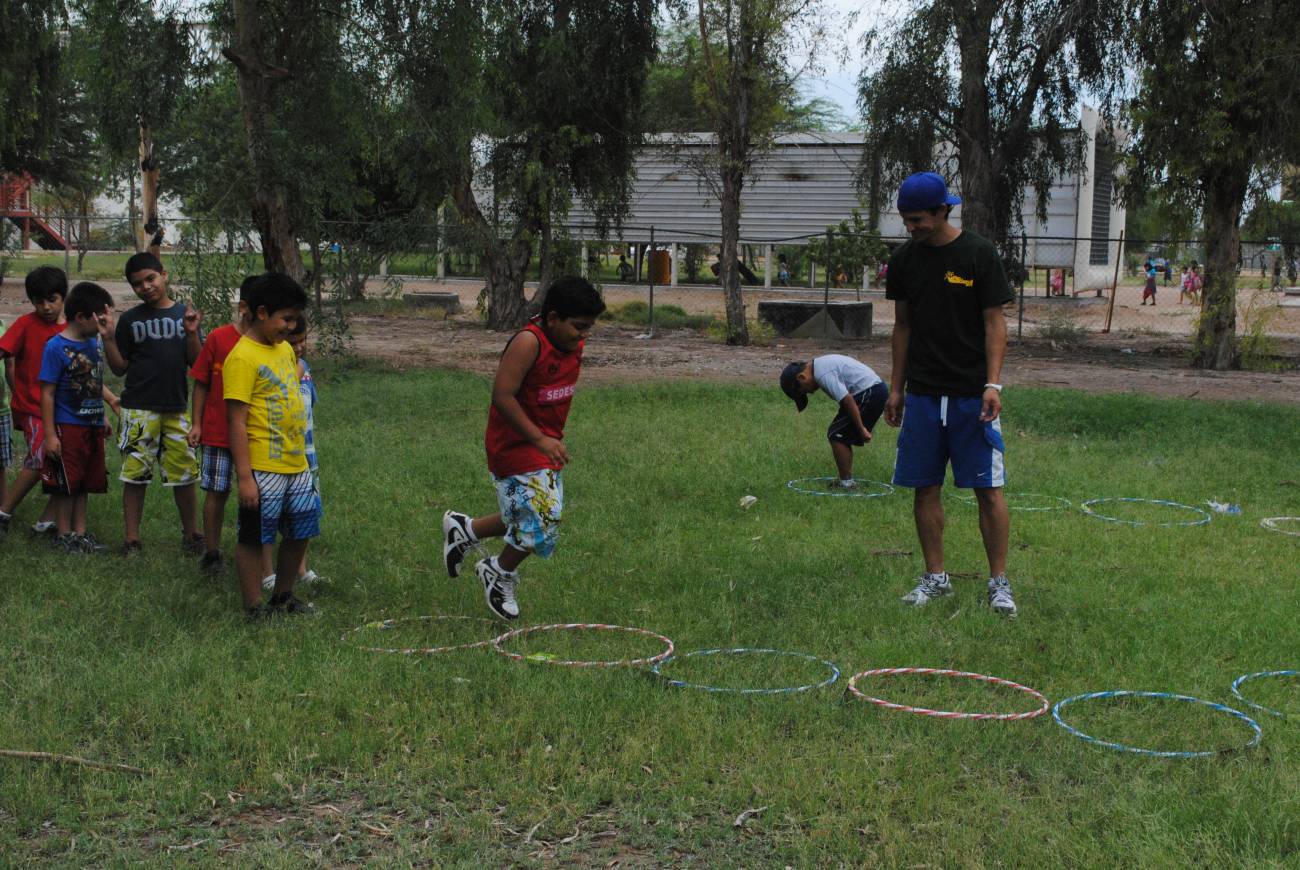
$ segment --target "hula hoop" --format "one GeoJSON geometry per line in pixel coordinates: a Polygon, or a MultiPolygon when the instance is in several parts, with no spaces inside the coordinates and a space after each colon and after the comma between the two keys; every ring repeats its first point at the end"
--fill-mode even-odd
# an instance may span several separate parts
{"type": "Polygon", "coordinates": [[[888,709],[920,715],[948,719],[989,720],[1006,721],[1032,719],[1045,714],[1050,707],[1050,702],[1038,691],[1012,681],[997,677],[968,672],[945,669],[904,667],[906,668],[882,668],[863,671],[849,678],[848,691],[863,700],[888,709]],[[913,674],[966,678],[1014,689],[1030,696],[1040,703],[1039,708],[1031,711],[1012,713],[1000,713],[943,711],[894,703],[867,695],[857,688],[857,681],[862,678],[875,676],[908,675],[913,674]]]}
{"type": "MultiPolygon", "coordinates": [[[[1027,512],[1045,512],[1070,509],[1074,504],[1068,499],[1060,497],[1035,493],[1008,493],[1004,495],[1008,501],[1008,509],[1012,511],[1027,512]],[[1009,504],[1012,498],[1025,498],[1032,497],[1051,500],[1060,503],[1044,507],[1020,507],[1009,504]]],[[[973,505],[977,503],[976,497],[972,495],[960,495],[956,497],[962,502],[973,505]]]]}
{"type": "Polygon", "coordinates": [[[1258,744],[1262,736],[1262,730],[1258,723],[1245,714],[1221,704],[1176,693],[1124,690],[1116,690],[1081,694],[1059,701],[1053,709],[1053,720],[1069,733],[1090,743],[1118,751],[1153,757],[1170,758],[1190,758],[1219,756],[1228,752],[1248,749],[1258,744]],[[1225,713],[1244,722],[1253,732],[1251,740],[1242,746],[1222,750],[1178,751],[1155,750],[1103,740],[1086,734],[1063,720],[1059,712],[1069,704],[1085,700],[1117,698],[1118,697],[1139,697],[1174,700],[1204,706],[1216,711],[1225,713]]]}
{"type": "Polygon", "coordinates": [[[1134,526],[1158,526],[1163,527],[1196,526],[1207,524],[1212,520],[1211,514],[1201,508],[1161,499],[1118,497],[1108,497],[1083,501],[1080,507],[1085,514],[1105,521],[1134,526]],[[1100,514],[1093,510],[1091,506],[1110,502],[1141,503],[1168,506],[1196,513],[1200,518],[1193,520],[1169,522],[1151,522],[1121,519],[1100,514]]]}
{"type": "Polygon", "coordinates": [[[828,488],[820,489],[809,488],[808,485],[820,482],[838,482],[839,478],[829,477],[811,477],[792,480],[787,483],[788,489],[798,493],[821,496],[860,498],[876,498],[888,496],[895,492],[894,486],[886,482],[866,480],[859,480],[858,484],[870,484],[884,488],[882,492],[865,492],[858,489],[828,488]]]}
{"type": "Polygon", "coordinates": [[[805,653],[791,652],[767,648],[716,648],[692,651],[680,656],[684,659],[697,656],[761,654],[776,655],[798,658],[823,665],[830,671],[830,676],[820,682],[794,687],[752,688],[735,688],[717,687],[669,678],[662,673],[662,669],[676,659],[672,657],[656,663],[651,668],[652,672],[664,678],[668,685],[681,688],[689,688],[712,692],[761,695],[804,692],[826,687],[836,682],[840,675],[839,669],[833,663],[805,653]]]}
{"type": "Polygon", "coordinates": [[[1283,516],[1273,517],[1265,518],[1260,521],[1260,525],[1265,529],[1289,536],[1300,537],[1300,531],[1290,531],[1277,527],[1278,521],[1300,522],[1300,517],[1283,516]]]}
{"type": "Polygon", "coordinates": [[[1300,670],[1275,670],[1245,674],[1236,678],[1231,685],[1231,693],[1248,706],[1252,708],[1280,718],[1288,718],[1288,714],[1282,711],[1275,710],[1262,705],[1244,696],[1240,690],[1240,686],[1245,682],[1259,678],[1286,676],[1300,676],[1300,670]]]}
{"type": "MultiPolygon", "coordinates": [[[[456,620],[482,622],[497,625],[496,621],[486,618],[440,615],[429,615],[412,617],[381,620],[368,623],[345,632],[339,639],[345,641],[352,635],[365,630],[389,630],[400,624],[423,621],[449,621],[456,620]]],[[[390,648],[361,646],[356,649],[368,652],[410,655],[421,654],[429,655],[485,647],[491,645],[493,638],[480,641],[448,646],[424,648],[390,648]]]]}
{"type": "Polygon", "coordinates": [[[496,651],[516,661],[538,661],[548,664],[575,667],[635,667],[655,664],[672,656],[675,647],[672,639],[645,629],[605,624],[570,623],[532,626],[509,631],[493,639],[490,643],[496,651]],[[504,645],[509,640],[539,632],[561,630],[619,631],[648,637],[662,642],[667,649],[655,656],[611,661],[579,661],[554,659],[543,654],[530,656],[505,650],[504,645]]]}

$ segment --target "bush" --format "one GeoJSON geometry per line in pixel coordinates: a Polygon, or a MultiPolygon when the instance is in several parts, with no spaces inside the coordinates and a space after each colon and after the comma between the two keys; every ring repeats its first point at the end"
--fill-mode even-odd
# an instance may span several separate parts
{"type": "MultiPolygon", "coordinates": [[[[655,327],[663,329],[707,329],[714,323],[714,317],[710,315],[691,315],[677,305],[664,304],[655,306],[655,327]]],[[[634,300],[626,303],[608,308],[602,316],[616,322],[642,326],[649,326],[649,307],[646,301],[634,300]]]]}

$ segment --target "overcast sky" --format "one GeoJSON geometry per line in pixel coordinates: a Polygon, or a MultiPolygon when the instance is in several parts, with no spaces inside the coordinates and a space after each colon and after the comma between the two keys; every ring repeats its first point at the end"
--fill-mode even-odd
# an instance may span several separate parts
{"type": "Polygon", "coordinates": [[[841,34],[842,44],[833,52],[838,55],[843,49],[847,49],[845,59],[828,54],[821,59],[825,74],[816,77],[808,76],[803,81],[803,92],[810,97],[820,97],[831,101],[840,107],[841,112],[849,122],[856,125],[860,121],[857,105],[857,81],[863,67],[863,58],[859,40],[867,28],[874,24],[884,7],[897,5],[886,0],[826,0],[827,5],[841,17],[856,14],[856,18],[841,34]]]}

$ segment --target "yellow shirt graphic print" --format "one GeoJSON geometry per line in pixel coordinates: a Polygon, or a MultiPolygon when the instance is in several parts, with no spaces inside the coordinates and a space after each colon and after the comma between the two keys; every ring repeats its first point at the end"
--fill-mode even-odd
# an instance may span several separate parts
{"type": "Polygon", "coordinates": [[[247,423],[250,463],[254,470],[290,474],[306,471],[305,432],[306,414],[297,377],[296,359],[287,342],[266,346],[245,335],[226,358],[223,370],[223,394],[226,399],[240,401],[248,406],[247,423]]]}
{"type": "Polygon", "coordinates": [[[949,270],[945,275],[946,283],[960,285],[973,288],[975,283],[973,278],[964,278],[949,270]]]}

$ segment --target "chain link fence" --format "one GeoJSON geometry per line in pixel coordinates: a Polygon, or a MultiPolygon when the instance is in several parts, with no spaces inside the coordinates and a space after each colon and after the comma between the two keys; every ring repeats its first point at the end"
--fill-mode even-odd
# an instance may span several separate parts
{"type": "MultiPolygon", "coordinates": [[[[1194,334],[1201,309],[1199,287],[1204,278],[1204,246],[1200,240],[1149,242],[1122,238],[1022,236],[1001,245],[1018,298],[1010,311],[1014,336],[1069,341],[1100,333],[1186,337],[1194,334]],[[1147,266],[1155,270],[1154,293],[1148,285],[1147,266]]],[[[314,227],[315,239],[302,242],[301,251],[322,339],[347,346],[347,304],[365,298],[399,297],[408,286],[480,284],[484,271],[479,238],[457,221],[429,218],[372,222],[321,222],[314,227]]],[[[603,234],[592,226],[557,226],[550,242],[554,274],[583,273],[605,287],[676,289],[684,293],[719,293],[719,238],[664,227],[629,227],[603,234]]],[[[785,295],[873,301],[878,328],[892,323],[892,304],[884,299],[884,267],[879,262],[821,265],[810,255],[835,248],[819,235],[771,239],[741,239],[741,275],[748,297],[785,295]]],[[[252,225],[200,219],[166,219],[162,252],[178,290],[207,311],[231,311],[242,278],[262,270],[259,237],[252,225]]],[[[26,252],[14,224],[0,224],[0,264],[11,278],[21,275],[38,262],[62,266],[72,279],[122,281],[122,265],[136,247],[132,221],[122,216],[48,216],[42,220],[67,245],[61,250],[38,250],[37,244],[51,239],[29,231],[26,252]]],[[[1300,338],[1300,292],[1296,272],[1300,241],[1243,241],[1238,272],[1238,331],[1246,342],[1300,338]]],[[[539,278],[536,241],[529,279],[539,278]]],[[[885,237],[879,240],[890,251],[905,239],[885,237]]]]}

